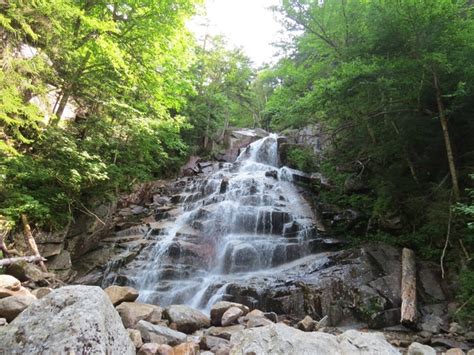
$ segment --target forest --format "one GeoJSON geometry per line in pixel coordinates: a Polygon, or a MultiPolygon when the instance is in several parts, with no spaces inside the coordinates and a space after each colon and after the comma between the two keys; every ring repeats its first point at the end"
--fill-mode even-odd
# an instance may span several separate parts
{"type": "Polygon", "coordinates": [[[437,262],[456,287],[461,307],[458,316],[474,320],[474,87],[474,3],[467,0],[283,0],[274,10],[281,17],[288,39],[278,44],[281,54],[277,63],[257,68],[241,49],[228,47],[224,36],[207,36],[200,42],[185,26],[202,3],[198,0],[5,0],[0,2],[0,230],[2,238],[21,225],[20,216],[27,215],[33,228],[48,230],[64,229],[78,213],[86,213],[103,200],[112,199],[141,182],[174,177],[190,155],[213,157],[218,139],[228,127],[257,127],[281,134],[315,124],[322,126],[330,144],[320,157],[310,149],[295,148],[288,154],[291,167],[308,172],[320,172],[329,179],[331,187],[311,186],[313,192],[322,203],[357,210],[360,216],[350,229],[332,231],[348,237],[353,244],[377,240],[415,250],[424,259],[437,262]],[[348,182],[359,185],[361,193],[347,194],[348,182]],[[76,115],[67,115],[72,108],[76,115]]]}

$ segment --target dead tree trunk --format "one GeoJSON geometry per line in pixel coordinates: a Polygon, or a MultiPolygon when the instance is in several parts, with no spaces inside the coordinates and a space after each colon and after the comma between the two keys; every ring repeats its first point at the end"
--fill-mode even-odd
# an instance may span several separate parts
{"type": "Polygon", "coordinates": [[[27,215],[23,214],[22,213],[21,218],[23,225],[23,230],[24,236],[26,243],[30,250],[32,254],[40,259],[39,264],[43,272],[48,272],[46,266],[43,261],[38,249],[34,238],[32,234],[31,229],[28,222],[27,215]]]}
{"type": "Polygon", "coordinates": [[[417,295],[416,286],[416,268],[415,255],[412,249],[404,248],[402,252],[402,269],[401,292],[401,298],[402,302],[401,307],[401,324],[408,327],[413,327],[415,324],[417,315],[416,302],[417,295]]]}
{"type": "Polygon", "coordinates": [[[31,263],[42,262],[46,260],[40,256],[25,256],[23,257],[17,257],[0,259],[0,267],[2,267],[10,265],[15,263],[19,261],[25,261],[31,263]]]}

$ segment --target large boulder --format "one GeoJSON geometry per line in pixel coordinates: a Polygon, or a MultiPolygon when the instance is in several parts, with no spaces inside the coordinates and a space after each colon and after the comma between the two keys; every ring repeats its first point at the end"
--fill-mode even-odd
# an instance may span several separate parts
{"type": "Polygon", "coordinates": [[[137,290],[131,287],[122,286],[118,286],[112,285],[114,286],[107,287],[104,291],[106,292],[114,306],[118,305],[124,302],[133,302],[138,298],[139,294],[137,290]]]}
{"type": "Polygon", "coordinates": [[[245,354],[262,355],[271,354],[296,354],[305,355],[316,354],[320,355],[347,354],[359,354],[374,355],[378,354],[391,355],[401,354],[387,342],[381,334],[373,333],[364,333],[351,330],[337,336],[325,333],[319,332],[306,333],[281,323],[277,323],[263,327],[248,329],[232,335],[230,342],[231,349],[230,355],[245,354]]]}
{"type": "Polygon", "coordinates": [[[113,307],[108,297],[101,288],[92,286],[68,286],[56,290],[30,306],[9,325],[0,329],[0,344],[14,354],[64,353],[89,354],[135,354],[135,348],[117,313],[113,307]]]}
{"type": "Polygon", "coordinates": [[[31,295],[29,296],[12,296],[0,299],[0,317],[5,318],[9,322],[16,318],[16,317],[33,303],[37,299],[31,295]]]}
{"type": "Polygon", "coordinates": [[[121,318],[123,323],[126,328],[134,328],[140,320],[144,320],[148,321],[152,323],[156,323],[160,322],[162,314],[162,308],[158,306],[146,304],[130,302],[123,302],[116,308],[121,318]]]}
{"type": "Polygon", "coordinates": [[[204,328],[208,328],[210,325],[210,319],[200,311],[194,309],[184,305],[172,305],[165,309],[165,315],[167,319],[171,322],[176,324],[177,330],[186,333],[191,333],[199,329],[204,328]]]}

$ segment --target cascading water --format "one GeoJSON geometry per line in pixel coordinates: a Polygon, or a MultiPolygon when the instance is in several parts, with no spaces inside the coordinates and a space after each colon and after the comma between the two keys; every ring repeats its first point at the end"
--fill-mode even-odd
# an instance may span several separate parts
{"type": "Polygon", "coordinates": [[[132,262],[121,267],[119,273],[127,275],[128,284],[140,290],[140,300],[165,306],[171,304],[188,304],[196,308],[207,309],[225,295],[229,284],[276,273],[287,264],[308,254],[307,244],[315,229],[312,211],[291,181],[291,171],[287,168],[278,169],[278,137],[274,134],[250,144],[240,155],[235,164],[226,164],[216,172],[197,180],[180,195],[172,197],[178,208],[162,213],[160,222],[152,223],[146,237],[151,242],[132,262]]]}

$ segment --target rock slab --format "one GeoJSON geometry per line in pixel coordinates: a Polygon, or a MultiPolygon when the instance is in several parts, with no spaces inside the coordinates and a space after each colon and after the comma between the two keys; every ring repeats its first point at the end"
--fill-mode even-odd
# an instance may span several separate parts
{"type": "Polygon", "coordinates": [[[113,307],[108,297],[101,288],[93,286],[68,286],[56,290],[33,304],[16,318],[12,323],[0,330],[0,344],[9,350],[11,354],[33,354],[45,353],[107,354],[105,353],[131,355],[135,354],[135,348],[116,311],[113,307]]]}
{"type": "Polygon", "coordinates": [[[199,311],[184,305],[172,305],[165,309],[165,316],[170,322],[175,323],[178,331],[186,333],[191,333],[197,330],[204,328],[208,328],[210,325],[210,319],[201,312],[199,311]]]}

